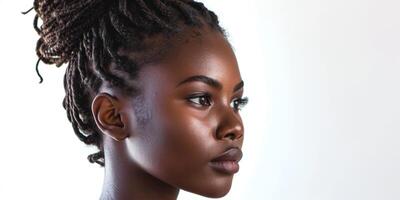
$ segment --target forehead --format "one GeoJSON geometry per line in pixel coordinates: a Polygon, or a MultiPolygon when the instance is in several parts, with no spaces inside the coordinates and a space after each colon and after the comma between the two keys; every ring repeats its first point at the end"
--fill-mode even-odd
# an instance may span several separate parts
{"type": "Polygon", "coordinates": [[[143,82],[148,82],[151,80],[153,83],[162,81],[171,84],[176,83],[188,77],[196,75],[204,75],[217,80],[225,87],[231,87],[241,81],[240,73],[235,55],[229,43],[220,32],[203,30],[200,35],[195,31],[189,31],[183,36],[177,38],[174,47],[168,50],[161,61],[142,68],[141,78],[143,82]]]}

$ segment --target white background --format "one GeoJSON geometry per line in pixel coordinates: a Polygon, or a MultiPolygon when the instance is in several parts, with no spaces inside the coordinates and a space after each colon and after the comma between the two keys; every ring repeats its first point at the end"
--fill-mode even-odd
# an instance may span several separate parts
{"type": "MultiPolygon", "coordinates": [[[[207,7],[217,13],[222,24],[228,31],[238,59],[245,84],[245,95],[249,97],[249,103],[242,113],[245,125],[244,155],[240,171],[235,177],[231,191],[223,200],[400,200],[400,29],[400,2],[395,0],[245,0],[203,0],[207,7]]],[[[37,58],[34,49],[38,37],[32,28],[33,12],[25,16],[19,13],[32,7],[32,1],[10,1],[0,0],[0,54],[1,58],[0,77],[0,126],[0,199],[98,199],[102,187],[103,169],[88,162],[85,157],[96,149],[84,146],[75,136],[62,107],[64,66],[58,68],[41,64],[39,67],[44,78],[43,84],[38,84],[39,79],[34,69],[37,58]]],[[[181,191],[179,200],[201,200],[206,198],[181,191]]]]}

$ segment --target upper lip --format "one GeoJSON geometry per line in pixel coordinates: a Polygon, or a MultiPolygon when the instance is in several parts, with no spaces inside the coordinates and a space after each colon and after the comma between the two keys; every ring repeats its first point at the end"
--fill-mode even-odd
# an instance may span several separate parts
{"type": "Polygon", "coordinates": [[[229,148],[224,152],[217,157],[211,160],[211,162],[226,161],[232,161],[239,162],[241,159],[243,155],[241,149],[237,147],[232,147],[230,148],[229,148]]]}

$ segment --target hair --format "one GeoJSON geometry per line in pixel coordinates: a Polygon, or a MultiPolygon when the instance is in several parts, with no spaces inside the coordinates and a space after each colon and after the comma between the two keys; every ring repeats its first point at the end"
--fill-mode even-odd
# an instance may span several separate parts
{"type": "Polygon", "coordinates": [[[206,25],[219,32],[226,38],[225,30],[219,24],[218,17],[211,11],[206,8],[203,3],[192,0],[73,0],[66,1],[59,0],[34,0],[33,8],[36,12],[34,19],[34,28],[40,37],[37,42],[36,53],[39,59],[35,66],[42,83],[43,80],[38,70],[39,61],[49,64],[54,64],[59,68],[63,63],[68,63],[64,77],[64,88],[66,94],[62,102],[68,118],[77,137],[87,145],[94,145],[98,147],[99,151],[88,156],[88,160],[101,166],[105,166],[102,136],[96,125],[91,112],[91,102],[102,84],[106,82],[111,86],[119,89],[132,96],[137,96],[140,92],[138,86],[129,82],[137,78],[140,67],[147,63],[157,61],[157,58],[161,58],[166,49],[171,47],[167,39],[183,31],[185,27],[201,28],[206,25]],[[123,47],[136,55],[133,59],[119,53],[123,47]],[[42,25],[38,26],[38,18],[42,19],[42,25]]]}

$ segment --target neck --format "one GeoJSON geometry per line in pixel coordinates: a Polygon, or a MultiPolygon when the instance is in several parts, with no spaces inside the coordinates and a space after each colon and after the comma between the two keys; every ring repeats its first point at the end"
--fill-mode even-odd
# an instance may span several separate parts
{"type": "Polygon", "coordinates": [[[162,181],[143,170],[133,162],[124,157],[121,151],[116,146],[116,148],[105,150],[105,175],[102,192],[100,200],[176,200],[180,190],[162,181]]]}

